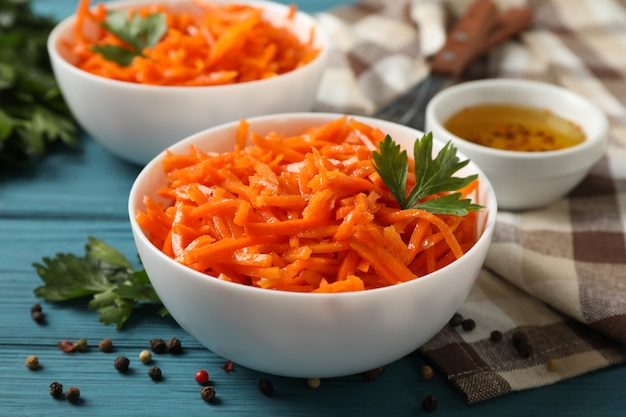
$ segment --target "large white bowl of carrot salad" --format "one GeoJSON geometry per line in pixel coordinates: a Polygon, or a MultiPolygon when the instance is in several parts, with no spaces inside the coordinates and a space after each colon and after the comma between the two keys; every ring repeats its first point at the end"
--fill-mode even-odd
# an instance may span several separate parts
{"type": "Polygon", "coordinates": [[[212,351],[237,364],[260,371],[292,377],[334,377],[368,371],[388,364],[419,348],[448,322],[468,295],[483,264],[495,224],[496,200],[490,183],[477,166],[459,154],[450,155],[451,149],[411,128],[371,118],[321,113],[295,113],[256,117],[211,128],[178,142],[146,165],[136,179],[129,196],[129,216],[139,255],[152,283],[167,309],[182,327],[212,351]],[[386,183],[384,171],[406,172],[405,190],[416,189],[419,182],[434,183],[451,164],[461,168],[444,182],[457,184],[435,194],[420,198],[404,208],[386,183]],[[414,142],[433,146],[421,148],[418,161],[414,163],[414,142]],[[436,212],[444,207],[456,207],[452,214],[436,212]],[[445,153],[448,157],[445,163],[433,156],[445,153]],[[408,151],[403,166],[400,148],[408,151]]]}
{"type": "Polygon", "coordinates": [[[201,130],[238,119],[281,112],[308,111],[312,108],[325,66],[328,50],[327,40],[313,17],[289,5],[263,0],[244,1],[230,0],[146,0],[102,2],[77,0],[76,13],[59,23],[48,37],[48,49],[54,73],[66,101],[78,122],[88,134],[117,156],[142,166],[174,142],[201,130]]]}

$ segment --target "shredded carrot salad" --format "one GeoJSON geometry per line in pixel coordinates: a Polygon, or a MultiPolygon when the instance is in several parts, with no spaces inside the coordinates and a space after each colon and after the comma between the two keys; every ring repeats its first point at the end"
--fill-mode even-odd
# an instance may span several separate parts
{"type": "MultiPolygon", "coordinates": [[[[145,210],[136,212],[136,220],[154,245],[181,264],[224,280],[269,289],[304,292],[347,292],[383,287],[411,280],[437,270],[459,258],[476,243],[477,235],[477,212],[471,212],[465,216],[439,215],[416,209],[401,209],[374,169],[371,160],[371,152],[385,136],[382,130],[345,116],[320,126],[311,128],[294,137],[275,132],[264,136],[251,132],[245,119],[240,122],[234,150],[223,154],[208,154],[192,144],[189,154],[177,155],[168,150],[162,161],[168,184],[157,193],[169,204],[162,205],[149,196],[144,197],[145,210]]],[[[477,179],[461,191],[464,196],[472,195],[477,186],[477,179]]],[[[409,173],[408,186],[414,186],[414,177],[409,173]]]]}
{"type": "MultiPolygon", "coordinates": [[[[168,30],[158,43],[141,51],[143,55],[135,57],[130,65],[123,66],[92,50],[95,45],[129,46],[102,26],[109,11],[102,2],[90,9],[90,0],[79,0],[72,39],[65,42],[64,46],[68,52],[71,63],[88,72],[111,79],[143,84],[174,86],[201,86],[230,84],[265,79],[294,70],[310,62],[318,55],[319,51],[313,44],[314,34],[312,30],[307,41],[302,43],[288,28],[275,26],[264,19],[262,9],[250,5],[192,0],[192,6],[184,10],[163,4],[156,3],[129,11],[129,17],[134,13],[142,17],[155,13],[165,13],[168,30]]],[[[293,19],[297,9],[292,5],[288,9],[284,19],[293,19]]]]}

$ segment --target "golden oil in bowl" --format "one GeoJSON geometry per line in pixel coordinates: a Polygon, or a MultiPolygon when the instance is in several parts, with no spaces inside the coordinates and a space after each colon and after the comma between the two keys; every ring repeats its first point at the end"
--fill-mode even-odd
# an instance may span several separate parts
{"type": "Polygon", "coordinates": [[[444,123],[444,127],[455,135],[471,142],[492,148],[515,151],[531,152],[548,151],[562,149],[574,146],[584,141],[585,136],[579,126],[549,111],[529,106],[497,103],[472,106],[465,108],[454,114],[444,123]]]}

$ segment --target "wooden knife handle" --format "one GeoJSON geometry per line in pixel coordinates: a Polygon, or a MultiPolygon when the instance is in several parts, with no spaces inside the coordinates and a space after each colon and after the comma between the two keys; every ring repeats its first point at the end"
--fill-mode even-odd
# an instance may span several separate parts
{"type": "Polygon", "coordinates": [[[431,73],[438,75],[448,75],[456,77],[460,75],[477,55],[478,51],[484,47],[488,33],[494,26],[498,13],[496,5],[491,0],[476,0],[469,7],[465,13],[453,26],[448,35],[445,43],[441,50],[437,52],[433,58],[431,65],[431,73]]]}
{"type": "Polygon", "coordinates": [[[519,34],[525,30],[532,24],[533,18],[533,14],[531,9],[527,7],[509,8],[499,14],[497,18],[494,26],[488,34],[485,43],[478,49],[474,58],[480,57],[493,48],[503,43],[509,39],[519,34]]]}

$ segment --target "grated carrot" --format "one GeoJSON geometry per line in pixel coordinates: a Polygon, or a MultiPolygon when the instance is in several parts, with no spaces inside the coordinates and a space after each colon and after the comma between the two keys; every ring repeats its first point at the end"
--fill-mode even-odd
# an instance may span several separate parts
{"type": "MultiPolygon", "coordinates": [[[[151,13],[159,12],[165,14],[168,28],[166,33],[156,45],[141,52],[142,56],[135,57],[129,66],[122,66],[105,58],[91,49],[96,45],[129,46],[102,26],[108,12],[105,3],[99,3],[91,10],[89,0],[80,0],[77,7],[72,39],[65,42],[65,46],[70,53],[69,61],[79,68],[96,75],[116,80],[144,84],[170,86],[204,86],[230,84],[265,79],[292,71],[312,61],[320,51],[313,46],[314,30],[308,35],[309,39],[301,40],[286,27],[276,26],[264,19],[262,9],[250,5],[230,3],[214,3],[207,0],[193,0],[192,5],[185,8],[156,3],[146,6],[138,6],[131,12],[144,17],[151,13]]],[[[292,20],[297,12],[296,6],[291,4],[285,15],[285,21],[292,20]]]]}
{"type": "MultiPolygon", "coordinates": [[[[345,116],[318,127],[305,130],[301,135],[289,136],[274,132],[263,136],[251,131],[247,122],[241,122],[233,140],[235,150],[220,154],[209,154],[192,145],[188,155],[177,155],[168,151],[161,162],[168,181],[158,194],[170,202],[159,206],[152,197],[145,197],[145,210],[136,212],[136,220],[154,245],[179,262],[220,279],[268,289],[304,292],[333,292],[356,291],[393,285],[420,277],[441,268],[459,258],[477,241],[477,214],[472,212],[465,216],[439,215],[416,209],[401,210],[371,166],[371,153],[385,135],[379,130],[345,116]]],[[[471,199],[477,185],[463,189],[464,195],[471,199]]],[[[408,183],[414,182],[411,171],[408,183]]]]}

